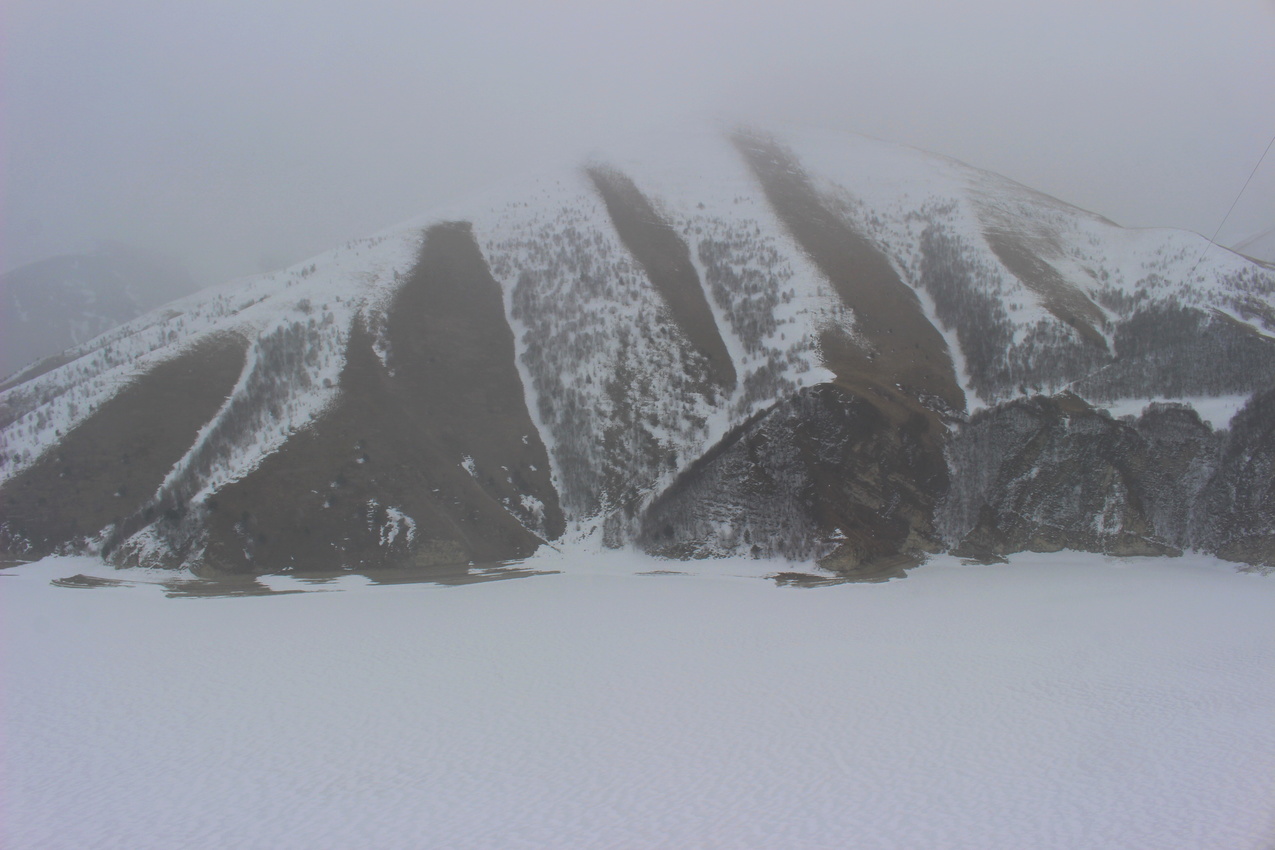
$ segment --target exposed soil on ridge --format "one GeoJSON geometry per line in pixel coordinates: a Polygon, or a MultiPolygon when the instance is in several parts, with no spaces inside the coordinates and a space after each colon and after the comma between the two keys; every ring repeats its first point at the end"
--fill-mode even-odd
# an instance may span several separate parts
{"type": "Polygon", "coordinates": [[[926,316],[917,295],[896,274],[887,257],[825,202],[792,153],[772,138],[738,131],[732,140],[755,175],[778,218],[827,279],[843,303],[855,312],[856,331],[867,344],[867,349],[837,330],[823,334],[821,341],[824,362],[837,374],[837,383],[854,391],[892,399],[912,411],[922,399],[927,410],[937,406],[963,412],[965,402],[945,340],[926,316]]]}
{"type": "Polygon", "coordinates": [[[664,220],[651,202],[625,173],[610,167],[594,166],[586,170],[604,202],[619,238],[647,272],[648,278],[668,306],[674,320],[694,346],[708,361],[712,381],[728,395],[734,389],[737,379],[736,371],[706,298],[704,290],[686,244],[673,228],[664,220]]]}
{"type": "Polygon", "coordinates": [[[200,428],[215,414],[236,383],[244,366],[247,342],[239,335],[225,334],[201,342],[187,352],[152,369],[101,406],[29,468],[0,487],[0,550],[31,557],[43,556],[80,537],[91,537],[109,524],[117,523],[146,507],[170,470],[192,446],[200,428]]]}
{"type": "MultiPolygon", "coordinates": [[[[819,341],[822,362],[835,373],[834,386],[847,393],[837,405],[859,406],[855,426],[833,425],[835,450],[806,470],[812,484],[787,499],[808,519],[810,536],[828,543],[843,541],[821,559],[821,565],[851,579],[882,578],[898,575],[937,548],[932,513],[948,487],[943,449],[947,439],[946,418],[964,412],[966,402],[944,339],[926,316],[917,294],[901,280],[886,256],[821,195],[792,152],[768,136],[741,131],[731,137],[780,221],[855,315],[855,338],[836,326],[822,331],[819,341]],[[867,488],[823,477],[826,467],[835,467],[852,482],[875,482],[867,488]]],[[[813,421],[787,426],[799,435],[813,427],[813,421]]]]}
{"type": "Polygon", "coordinates": [[[396,297],[388,318],[388,368],[376,357],[370,332],[358,322],[352,330],[339,400],[316,424],[295,436],[247,477],[222,489],[208,507],[207,572],[262,573],[294,568],[306,571],[414,567],[527,557],[543,542],[506,508],[526,513],[524,494],[542,504],[545,537],[560,537],[565,524],[550,480],[547,454],[528,413],[500,292],[466,222],[433,226],[426,235],[417,266],[396,297]]]}
{"type": "Polygon", "coordinates": [[[1050,265],[1038,256],[1020,235],[1001,228],[987,227],[984,232],[987,243],[1009,271],[1030,290],[1040,297],[1042,305],[1054,316],[1072,327],[1088,342],[1105,351],[1109,348],[1106,340],[1096,328],[1106,321],[1101,309],[1082,291],[1068,282],[1050,265]]]}

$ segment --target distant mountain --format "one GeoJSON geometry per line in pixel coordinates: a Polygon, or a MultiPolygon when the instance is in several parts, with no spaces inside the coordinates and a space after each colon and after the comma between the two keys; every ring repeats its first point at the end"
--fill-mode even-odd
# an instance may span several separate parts
{"type": "Polygon", "coordinates": [[[189,293],[195,288],[189,274],[179,264],[113,243],[91,253],[62,255],[23,266],[0,276],[0,377],[7,376],[42,359],[56,355],[173,299],[189,293]]]}
{"type": "Polygon", "coordinates": [[[1275,226],[1250,236],[1238,242],[1232,246],[1233,250],[1247,257],[1269,264],[1275,264],[1275,226]]]}
{"type": "Polygon", "coordinates": [[[205,291],[113,330],[0,395],[0,548],[19,558],[66,550],[96,550],[114,561],[237,573],[442,565],[523,557],[545,543],[592,541],[600,547],[634,546],[679,559],[736,554],[813,560],[849,576],[885,578],[945,548],[986,561],[1025,549],[1164,554],[1195,547],[1247,562],[1275,564],[1275,272],[1234,253],[1212,249],[1196,267],[1204,239],[1176,230],[1131,230],[995,175],[912,149],[851,136],[698,130],[598,156],[576,170],[545,175],[446,214],[430,215],[279,272],[205,291]]]}

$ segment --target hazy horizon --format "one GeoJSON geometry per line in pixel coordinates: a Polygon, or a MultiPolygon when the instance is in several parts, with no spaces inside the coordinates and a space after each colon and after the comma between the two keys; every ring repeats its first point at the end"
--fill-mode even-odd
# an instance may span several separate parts
{"type": "MultiPolygon", "coordinates": [[[[293,262],[636,132],[707,114],[769,126],[817,126],[901,142],[984,167],[1129,226],[1172,226],[1212,235],[1275,130],[1268,104],[1275,102],[1275,4],[1271,0],[1074,2],[1061,6],[980,0],[962,5],[906,1],[884,10],[818,2],[791,9],[771,0],[681,3],[487,2],[456,9],[444,4],[380,3],[370,7],[228,3],[196,10],[145,0],[13,0],[0,15],[0,182],[0,270],[114,240],[178,259],[206,284],[293,262]]],[[[1233,243],[1275,225],[1275,162],[1269,156],[1218,238],[1233,243]]]]}

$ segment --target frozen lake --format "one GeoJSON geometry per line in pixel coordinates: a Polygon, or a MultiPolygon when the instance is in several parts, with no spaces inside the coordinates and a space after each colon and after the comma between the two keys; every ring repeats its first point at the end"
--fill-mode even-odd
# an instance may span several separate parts
{"type": "Polygon", "coordinates": [[[941,556],[896,582],[784,588],[761,576],[776,566],[745,561],[670,563],[628,555],[547,555],[523,566],[557,573],[463,585],[379,584],[351,575],[320,585],[279,577],[264,579],[269,595],[167,598],[154,573],[113,573],[88,559],[56,559],[5,570],[0,580],[3,776],[0,844],[8,848],[831,848],[1122,848],[1262,850],[1275,842],[1275,577],[1236,573],[1233,565],[1202,557],[1122,560],[1066,554],[1016,556],[1008,566],[965,566],[941,556]],[[85,589],[49,584],[77,573],[140,580],[136,585],[85,589]]]}

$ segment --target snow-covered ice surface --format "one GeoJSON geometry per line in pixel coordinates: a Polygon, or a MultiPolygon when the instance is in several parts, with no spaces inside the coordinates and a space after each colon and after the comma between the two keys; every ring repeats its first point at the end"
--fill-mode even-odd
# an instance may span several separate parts
{"type": "MultiPolygon", "coordinates": [[[[167,599],[156,584],[90,590],[52,587],[49,579],[82,573],[155,580],[146,573],[108,573],[89,559],[54,559],[5,571],[0,583],[3,690],[3,844],[6,848],[693,847],[768,848],[1221,848],[1275,847],[1275,580],[1206,558],[1119,560],[1087,555],[1015,556],[1008,566],[967,566],[939,557],[901,581],[804,589],[777,586],[761,577],[776,565],[732,560],[675,564],[631,555],[550,555],[526,563],[558,574],[464,586],[368,585],[351,576],[330,586],[342,590],[244,598],[167,599]]],[[[274,590],[316,587],[274,576],[274,590]]]]}

